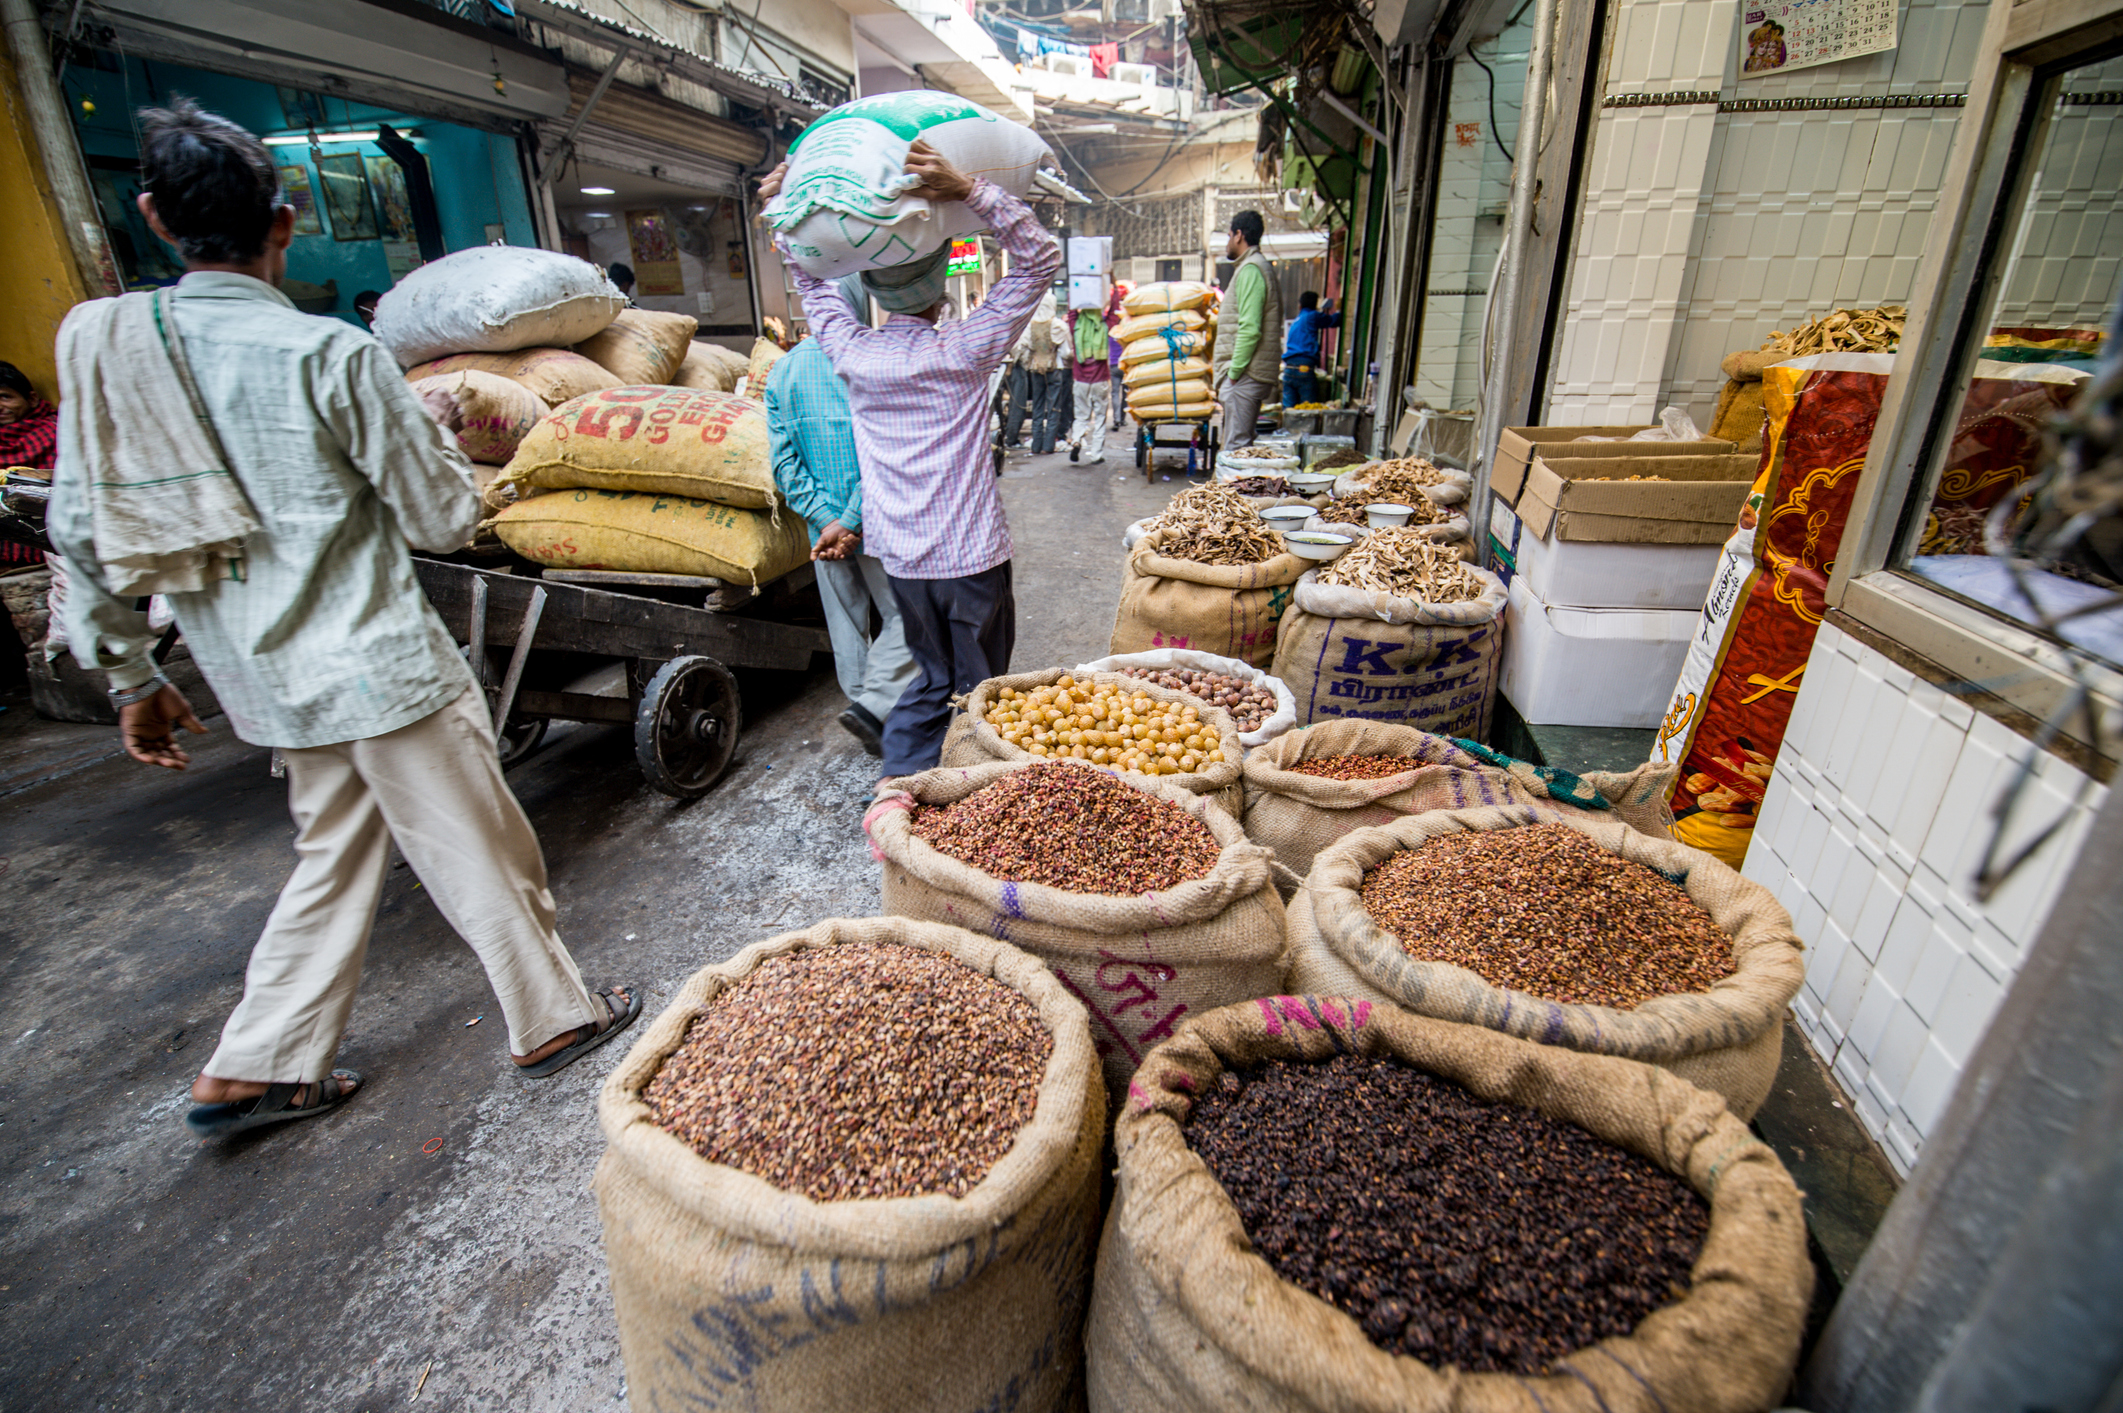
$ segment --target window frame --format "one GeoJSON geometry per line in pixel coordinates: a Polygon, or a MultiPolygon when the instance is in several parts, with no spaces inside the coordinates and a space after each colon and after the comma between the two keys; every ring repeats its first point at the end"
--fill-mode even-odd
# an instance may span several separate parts
{"type": "Polygon", "coordinates": [[[2112,766],[2113,741],[2123,726],[2123,675],[2096,661],[2073,676],[2070,655],[2042,636],[1893,566],[1918,486],[1927,480],[1981,351],[1980,329],[1996,302],[2022,207],[2037,164],[2020,159],[2044,134],[2051,106],[2041,101],[2061,71],[2102,57],[2123,39],[2123,0],[1993,0],[1939,206],[1938,218],[1909,299],[1910,315],[1885,394],[1826,598],[1832,611],[1891,640],[1941,668],[1942,685],[1970,684],[1979,711],[1986,695],[2039,721],[2052,719],[2084,679],[2093,692],[2104,741],[2089,740],[2083,717],[2063,723],[2062,733],[2112,766]]]}

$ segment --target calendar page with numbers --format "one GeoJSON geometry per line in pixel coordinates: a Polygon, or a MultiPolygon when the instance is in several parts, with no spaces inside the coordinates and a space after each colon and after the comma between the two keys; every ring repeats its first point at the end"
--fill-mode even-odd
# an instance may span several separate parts
{"type": "Polygon", "coordinates": [[[1756,77],[1892,49],[1897,43],[1897,0],[1775,0],[1771,3],[1743,0],[1741,36],[1742,54],[1741,77],[1756,77]]]}

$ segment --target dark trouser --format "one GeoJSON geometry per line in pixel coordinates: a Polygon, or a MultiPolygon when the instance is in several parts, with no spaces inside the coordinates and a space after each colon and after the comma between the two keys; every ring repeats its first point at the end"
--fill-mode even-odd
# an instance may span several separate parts
{"type": "Polygon", "coordinates": [[[891,778],[936,767],[949,722],[951,696],[967,693],[985,679],[1007,673],[1015,638],[1015,610],[1010,561],[980,573],[960,578],[929,580],[892,578],[890,582],[900,605],[906,641],[918,673],[885,721],[881,775],[891,778]]]}
{"type": "Polygon", "coordinates": [[[1306,364],[1285,363],[1282,374],[1283,390],[1283,406],[1287,408],[1297,404],[1317,401],[1317,377],[1314,365],[1306,364]]]}
{"type": "Polygon", "coordinates": [[[1036,455],[1053,453],[1059,432],[1059,401],[1065,380],[1065,370],[1058,366],[1045,372],[1026,370],[1027,404],[1032,417],[1031,448],[1036,455]]]}
{"type": "Polygon", "coordinates": [[[1006,381],[1008,390],[1008,410],[1004,431],[1005,446],[1014,447],[1020,444],[1020,436],[1023,424],[1029,411],[1029,372],[1020,364],[1013,363],[1006,381]]]}
{"type": "Polygon", "coordinates": [[[1116,354],[1112,365],[1110,410],[1112,428],[1117,430],[1122,426],[1125,412],[1125,390],[1123,369],[1116,354]]]}

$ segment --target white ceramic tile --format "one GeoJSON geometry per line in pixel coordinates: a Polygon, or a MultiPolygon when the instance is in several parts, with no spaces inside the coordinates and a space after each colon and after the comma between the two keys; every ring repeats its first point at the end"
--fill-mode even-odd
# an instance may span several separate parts
{"type": "Polygon", "coordinates": [[[1891,1114],[1886,1125],[1883,1147],[1899,1177],[1907,1178],[1917,1162],[1920,1138],[1905,1122],[1891,1114]]]}
{"type": "Polygon", "coordinates": [[[1926,1022],[1907,1004],[1897,1004],[1868,1058],[1870,1062],[1868,1082],[1885,1103],[1899,1104],[1929,1034],[1926,1022]]]}
{"type": "Polygon", "coordinates": [[[1968,953],[1969,934],[1962,923],[1948,911],[1931,918],[1927,936],[1902,991],[1905,1001],[1928,1022],[1937,1024],[1945,996],[1968,953]]]}
{"type": "Polygon", "coordinates": [[[1873,868],[1862,905],[1850,928],[1854,941],[1877,965],[1886,966],[1884,949],[1892,933],[1894,920],[1900,911],[1908,877],[1890,863],[1882,862],[1873,868]]]}
{"type": "Polygon", "coordinates": [[[1847,945],[1847,940],[1832,921],[1824,921],[1821,939],[1822,949],[1840,951],[1842,959],[1837,969],[1834,982],[1825,997],[1829,1013],[1847,1030],[1854,1024],[1859,1003],[1871,973],[1870,963],[1859,951],[1847,945]]]}
{"type": "MultiPolygon", "coordinates": [[[[1855,1010],[1851,1011],[1846,1040],[1869,1064],[1877,1054],[1882,1036],[1890,1019],[1902,1005],[1901,998],[1879,978],[1875,971],[1865,982],[1855,1010]]],[[[1891,1093],[1886,1102],[1894,1102],[1891,1093]]]]}
{"type": "MultiPolygon", "coordinates": [[[[1862,934],[1861,919],[1879,873],[1868,861],[1853,834],[1850,838],[1844,869],[1833,896],[1827,902],[1829,913],[1853,940],[1869,959],[1876,959],[1882,934],[1877,932],[1868,938],[1862,934]]],[[[1840,843],[1844,836],[1838,834],[1836,840],[1840,843]]]]}
{"type": "Polygon", "coordinates": [[[1795,932],[1809,949],[1805,959],[1807,981],[1824,999],[1831,993],[1849,947],[1847,937],[1839,930],[1823,929],[1816,920],[1819,916],[1818,906],[1802,895],[1797,908],[1793,909],[1795,932]],[[1812,931],[1807,930],[1808,921],[1814,922],[1812,931]]]}
{"type": "MultiPolygon", "coordinates": [[[[1833,908],[1843,876],[1857,856],[1847,825],[1839,815],[1830,821],[1826,839],[1806,878],[1811,893],[1834,918],[1833,908]]],[[[1848,922],[1837,919],[1847,928],[1848,922]]]]}
{"type": "Polygon", "coordinates": [[[1965,1066],[2003,995],[2003,988],[1971,957],[1964,956],[1956,966],[1933,1022],[1933,1036],[1956,1063],[1965,1066]]]}

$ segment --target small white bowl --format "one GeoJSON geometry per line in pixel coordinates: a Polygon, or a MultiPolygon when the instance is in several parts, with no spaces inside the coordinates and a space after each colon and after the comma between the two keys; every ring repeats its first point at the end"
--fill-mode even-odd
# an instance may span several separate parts
{"type": "Polygon", "coordinates": [[[1367,522],[1372,529],[1380,529],[1406,526],[1413,513],[1412,507],[1397,503],[1372,503],[1365,507],[1367,522]]]}
{"type": "Polygon", "coordinates": [[[1301,529],[1316,513],[1311,506],[1296,505],[1271,507],[1259,511],[1262,518],[1273,529],[1285,533],[1301,529]]]}
{"type": "Polygon", "coordinates": [[[1354,542],[1353,537],[1323,532],[1296,532],[1285,535],[1286,544],[1293,553],[1313,561],[1330,561],[1348,549],[1354,542]]]}
{"type": "Polygon", "coordinates": [[[1291,471],[1285,473],[1285,477],[1299,493],[1308,495],[1322,493],[1331,488],[1337,478],[1333,472],[1291,471]]]}

